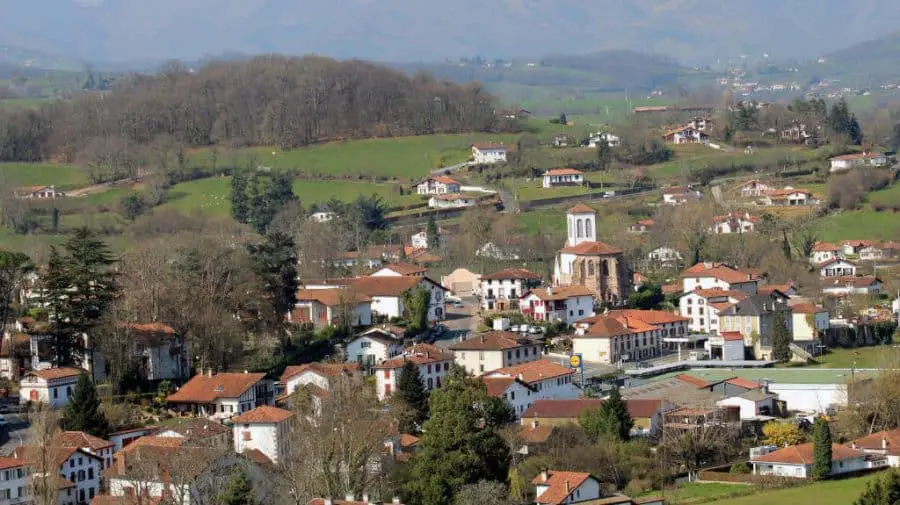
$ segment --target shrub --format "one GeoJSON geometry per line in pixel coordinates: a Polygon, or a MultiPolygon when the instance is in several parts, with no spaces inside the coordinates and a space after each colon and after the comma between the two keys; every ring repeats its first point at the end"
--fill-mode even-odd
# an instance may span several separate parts
{"type": "Polygon", "coordinates": [[[731,466],[729,470],[729,474],[736,475],[751,474],[751,469],[747,464],[743,462],[738,462],[740,463],[735,463],[731,466]]]}

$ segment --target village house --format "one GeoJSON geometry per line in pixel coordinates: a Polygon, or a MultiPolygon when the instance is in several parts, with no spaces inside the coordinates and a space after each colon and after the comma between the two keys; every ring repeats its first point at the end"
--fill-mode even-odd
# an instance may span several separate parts
{"type": "Polygon", "coordinates": [[[267,457],[271,462],[278,463],[287,452],[287,447],[289,443],[290,422],[294,415],[291,411],[271,406],[264,405],[232,418],[234,449],[238,453],[253,450],[257,450],[267,457]]]}
{"type": "Polygon", "coordinates": [[[542,188],[548,188],[566,186],[578,186],[584,184],[584,173],[578,170],[569,168],[560,168],[548,170],[543,174],[543,179],[542,188]]]}
{"type": "Polygon", "coordinates": [[[10,380],[18,381],[22,374],[30,368],[30,347],[31,337],[14,329],[5,333],[0,344],[0,377],[10,380]]]}
{"type": "Polygon", "coordinates": [[[219,422],[203,418],[196,418],[155,430],[152,435],[141,437],[128,444],[124,444],[123,448],[127,447],[134,443],[139,445],[144,443],[168,446],[189,446],[233,449],[233,436],[231,428],[219,422]]]}
{"type": "MultiPolygon", "coordinates": [[[[575,504],[585,502],[597,503],[603,495],[600,481],[588,473],[545,470],[531,481],[535,486],[535,500],[537,505],[552,505],[575,504]]],[[[627,504],[631,503],[629,498],[627,504]]],[[[616,504],[620,502],[612,502],[616,504]]]]}
{"type": "Polygon", "coordinates": [[[830,323],[829,312],[822,307],[814,304],[805,302],[797,303],[789,303],[792,310],[793,323],[792,324],[794,343],[799,346],[812,355],[816,354],[816,347],[820,342],[822,336],[830,327],[830,323]]]}
{"type": "Polygon", "coordinates": [[[572,285],[573,286],[536,288],[531,290],[523,295],[519,302],[520,311],[527,317],[537,321],[550,322],[563,322],[569,326],[579,319],[594,315],[594,293],[584,286],[572,285]]]}
{"type": "Polygon", "coordinates": [[[746,421],[755,420],[763,420],[776,414],[778,395],[765,391],[763,387],[731,395],[716,402],[716,406],[724,408],[737,408],[739,413],[739,418],[746,421]]]}
{"type": "Polygon", "coordinates": [[[326,363],[314,362],[301,365],[291,365],[286,367],[279,380],[280,397],[291,396],[300,386],[311,386],[323,391],[329,391],[337,380],[344,378],[360,380],[362,375],[359,363],[355,362],[343,363],[326,363]]]}
{"type": "Polygon", "coordinates": [[[528,338],[508,331],[490,331],[478,334],[449,346],[454,355],[455,362],[469,373],[476,375],[480,375],[488,371],[502,368],[540,359],[543,351],[543,345],[540,340],[528,338]]]}
{"type": "Polygon", "coordinates": [[[78,504],[87,503],[101,492],[101,473],[103,469],[103,459],[80,448],[69,447],[29,445],[16,447],[10,456],[23,461],[31,468],[34,479],[62,479],[68,483],[58,482],[60,503],[78,504]]]}
{"type": "Polygon", "coordinates": [[[477,205],[478,199],[476,196],[468,195],[460,193],[451,193],[432,196],[427,203],[430,208],[458,208],[469,207],[477,205]]]}
{"type": "Polygon", "coordinates": [[[859,167],[866,166],[880,167],[887,165],[887,157],[881,153],[872,153],[864,151],[860,153],[847,154],[830,158],[830,172],[833,173],[848,170],[859,167]]]}
{"type": "Polygon", "coordinates": [[[428,291],[430,296],[427,318],[429,322],[439,321],[445,318],[444,309],[445,293],[446,289],[438,283],[426,276],[407,275],[409,276],[372,276],[355,278],[350,281],[349,288],[371,299],[371,311],[374,316],[388,319],[402,317],[405,311],[404,295],[418,288],[422,288],[428,291]]]}
{"type": "Polygon", "coordinates": [[[479,164],[486,164],[502,162],[506,162],[508,149],[504,144],[485,143],[481,144],[472,144],[472,155],[474,163],[479,164]]]}
{"type": "Polygon", "coordinates": [[[417,265],[408,263],[399,262],[386,265],[369,275],[375,277],[385,276],[392,277],[402,277],[406,276],[417,277],[425,277],[427,273],[427,268],[417,265]]]}
{"type": "Polygon", "coordinates": [[[568,134],[562,133],[558,133],[552,138],[551,143],[554,147],[560,148],[564,147],[577,146],[577,140],[572,136],[568,134]]]}
{"type": "Polygon", "coordinates": [[[679,311],[682,316],[688,319],[689,330],[696,333],[715,334],[719,333],[719,313],[723,310],[750,296],[747,292],[743,291],[715,288],[711,289],[697,289],[683,294],[679,299],[679,311]]]}
{"type": "Polygon", "coordinates": [[[858,256],[861,250],[864,248],[875,244],[875,242],[871,240],[858,240],[845,240],[841,241],[841,248],[844,255],[853,256],[858,256]]]}
{"type": "Polygon", "coordinates": [[[737,186],[736,191],[744,198],[755,198],[763,196],[773,189],[772,187],[758,180],[754,179],[755,180],[746,181],[737,186]]]}
{"type": "Polygon", "coordinates": [[[567,210],[566,214],[567,224],[567,241],[555,257],[553,285],[558,286],[580,286],[586,288],[602,301],[614,305],[624,303],[630,293],[632,273],[625,260],[622,249],[597,241],[596,224],[596,211],[587,205],[579,204],[567,210]]]}
{"type": "Polygon", "coordinates": [[[657,330],[656,336],[663,338],[664,343],[669,338],[683,337],[688,334],[690,319],[669,311],[659,310],[647,310],[626,309],[622,310],[608,310],[604,314],[591,317],[580,320],[575,323],[575,335],[581,335],[589,333],[592,325],[607,318],[627,317],[653,327],[657,330]]]}
{"type": "Polygon", "coordinates": [[[680,186],[670,186],[662,189],[663,204],[672,205],[680,205],[689,202],[699,201],[702,197],[701,193],[688,187],[680,186]]]}
{"type": "Polygon", "coordinates": [[[489,241],[485,243],[476,250],[476,256],[494,259],[496,260],[507,261],[519,260],[521,257],[521,241],[514,237],[509,237],[505,243],[497,243],[489,241]]]}
{"type": "Polygon", "coordinates": [[[839,258],[835,258],[818,265],[819,273],[821,278],[838,277],[851,277],[856,275],[857,269],[857,265],[850,261],[839,258]]]}
{"type": "Polygon", "coordinates": [[[346,357],[348,361],[353,361],[362,366],[370,367],[401,354],[403,350],[403,342],[405,330],[401,328],[383,325],[378,327],[374,327],[356,335],[346,346],[346,357]]]}
{"type": "Polygon", "coordinates": [[[331,264],[336,267],[354,268],[355,267],[364,267],[371,270],[379,267],[386,263],[399,260],[403,251],[403,246],[399,244],[382,244],[378,245],[371,245],[361,250],[341,252],[336,258],[331,260],[331,264]]]}
{"type": "Polygon", "coordinates": [[[541,276],[522,268],[509,268],[481,276],[479,293],[482,309],[493,311],[518,310],[520,298],[532,289],[541,285],[541,276]]]}
{"type": "Polygon", "coordinates": [[[61,408],[66,406],[73,393],[79,376],[85,372],[84,370],[66,367],[33,370],[25,373],[20,381],[19,390],[19,400],[21,404],[36,403],[44,403],[53,408],[61,408]]]}
{"type": "Polygon", "coordinates": [[[460,183],[454,179],[448,176],[432,176],[416,185],[417,194],[422,195],[437,195],[460,192],[460,183]]]}
{"type": "MultiPolygon", "coordinates": [[[[0,505],[24,505],[33,503],[32,468],[22,459],[11,457],[0,457],[0,473],[3,477],[0,481],[0,505]]],[[[75,499],[72,495],[70,487],[72,484],[61,478],[57,479],[62,483],[58,500],[59,505],[75,505],[75,499]],[[68,501],[66,494],[68,489],[68,501]]]]}
{"type": "MultiPolygon", "coordinates": [[[[521,416],[521,425],[534,424],[541,426],[562,426],[568,424],[578,424],[581,414],[590,409],[598,409],[605,400],[592,398],[581,398],[579,399],[544,399],[536,400],[521,416]]],[[[674,407],[663,399],[631,399],[625,401],[630,416],[634,424],[631,432],[631,436],[651,436],[656,435],[661,427],[661,413],[674,407]]]]}
{"type": "Polygon", "coordinates": [[[621,142],[621,138],[618,136],[611,133],[603,132],[590,133],[588,141],[587,147],[595,149],[604,141],[611,148],[616,148],[620,146],[621,142]]]}
{"type": "Polygon", "coordinates": [[[719,315],[720,333],[729,332],[739,332],[743,338],[745,347],[752,348],[757,359],[767,360],[771,358],[774,331],[776,323],[776,318],[781,318],[787,329],[789,335],[793,335],[793,317],[791,307],[781,298],[775,298],[768,296],[752,295],[720,311],[719,315]]]}
{"type": "Polygon", "coordinates": [[[55,186],[51,185],[49,186],[34,186],[15,188],[13,191],[14,197],[20,199],[51,199],[65,196],[64,193],[56,191],[55,186]]]}
{"type": "Polygon", "coordinates": [[[383,362],[375,366],[376,390],[379,400],[385,400],[398,390],[400,376],[404,367],[407,362],[413,363],[418,368],[421,379],[427,391],[440,388],[454,361],[454,355],[447,352],[441,348],[430,344],[416,344],[404,350],[401,356],[383,362]]]}
{"type": "Polygon", "coordinates": [[[884,456],[887,460],[888,466],[895,468],[900,467],[900,430],[894,429],[873,433],[854,440],[849,444],[849,448],[861,451],[866,454],[884,456]]]}
{"type": "Polygon", "coordinates": [[[805,189],[793,188],[788,186],[783,189],[771,190],[760,199],[760,203],[769,206],[797,206],[812,205],[818,202],[810,191],[805,189]]]}
{"type": "Polygon", "coordinates": [[[366,326],[372,324],[372,298],[364,294],[343,288],[332,288],[330,289],[302,289],[297,291],[295,307],[287,314],[287,321],[296,324],[312,324],[317,327],[331,326],[342,322],[338,319],[344,317],[349,318],[349,323],[354,326],[366,326]]]}
{"type": "Polygon", "coordinates": [[[892,242],[887,242],[883,243],[874,243],[864,246],[858,250],[858,259],[865,261],[877,261],[887,259],[894,259],[898,257],[898,253],[900,253],[900,243],[892,242]]]}
{"type": "Polygon", "coordinates": [[[679,251],[672,247],[668,246],[660,246],[650,251],[647,255],[648,262],[655,265],[667,267],[676,265],[683,260],[679,251]]]}
{"type": "Polygon", "coordinates": [[[702,262],[694,265],[681,273],[683,292],[687,293],[699,289],[715,289],[744,291],[749,294],[756,294],[758,290],[758,279],[756,275],[744,272],[724,263],[702,262]]]}
{"type": "Polygon", "coordinates": [[[459,297],[478,295],[480,288],[481,274],[476,273],[466,268],[458,268],[449,274],[441,278],[441,285],[443,286],[453,294],[459,297]]]}
{"type": "Polygon", "coordinates": [[[500,397],[508,402],[517,417],[522,415],[537,399],[574,399],[580,396],[581,390],[573,384],[574,369],[552,361],[544,360],[536,360],[487,372],[482,377],[491,396],[500,397]]]}
{"type": "Polygon", "coordinates": [[[706,132],[692,127],[688,125],[670,130],[664,133],[663,137],[665,142],[678,145],[683,144],[699,144],[708,145],[710,142],[710,136],[706,132]]]}
{"type": "Polygon", "coordinates": [[[311,214],[309,218],[312,221],[318,223],[326,223],[331,221],[337,218],[338,216],[335,212],[329,211],[318,211],[311,214]]]}
{"type": "MultiPolygon", "coordinates": [[[[814,443],[805,443],[786,447],[751,458],[750,462],[753,468],[753,475],[768,475],[781,477],[806,478],[811,478],[814,459],[814,443]]],[[[843,445],[833,444],[832,449],[832,466],[830,476],[835,476],[847,473],[857,472],[869,468],[867,461],[867,455],[863,452],[843,445]]]]}
{"type": "Polygon", "coordinates": [[[629,226],[629,232],[636,233],[646,233],[650,231],[656,224],[655,220],[649,219],[645,219],[639,221],[636,223],[629,226]]]}
{"type": "Polygon", "coordinates": [[[151,435],[158,429],[150,426],[141,427],[115,431],[108,434],[109,442],[113,445],[112,450],[114,452],[118,452],[131,443],[140,438],[151,435]]]}
{"type": "Polygon", "coordinates": [[[810,261],[815,264],[821,264],[842,257],[843,249],[835,244],[824,242],[816,242],[812,250],[810,261]]]}
{"type": "Polygon", "coordinates": [[[573,354],[580,354],[585,362],[612,364],[617,364],[623,361],[640,361],[644,359],[657,357],[661,354],[662,344],[662,339],[656,326],[646,323],[639,319],[625,314],[613,315],[607,315],[593,317],[589,326],[577,330],[573,338],[573,354]]]}
{"type": "MultiPolygon", "coordinates": [[[[171,326],[160,323],[123,323],[118,330],[124,333],[124,340],[130,348],[128,352],[137,361],[137,372],[140,378],[152,382],[166,380],[181,382],[189,377],[191,360],[190,355],[190,349],[183,338],[171,326]]],[[[93,375],[95,380],[99,380],[106,376],[105,367],[106,357],[102,348],[94,351],[94,368],[93,375]]]]}
{"type": "Polygon", "coordinates": [[[874,295],[881,292],[883,284],[881,280],[874,276],[849,276],[845,277],[829,277],[822,280],[822,291],[824,294],[837,296],[856,295],[874,295]]]}
{"type": "Polygon", "coordinates": [[[262,405],[272,405],[274,401],[274,386],[271,380],[266,379],[264,373],[214,373],[210,369],[207,374],[197,374],[175,392],[167,396],[167,402],[175,405],[176,410],[214,419],[226,419],[246,412],[262,405]]]}
{"type": "Polygon", "coordinates": [[[716,234],[749,233],[755,231],[758,217],[749,215],[749,213],[739,214],[730,213],[726,215],[714,217],[712,226],[709,231],[716,234]]]}
{"type": "Polygon", "coordinates": [[[745,352],[744,339],[740,332],[734,331],[722,331],[715,334],[710,334],[704,344],[704,348],[707,352],[710,359],[729,361],[742,361],[746,359],[745,352]]]}
{"type": "Polygon", "coordinates": [[[112,463],[114,444],[111,442],[95,436],[79,431],[62,431],[55,435],[51,443],[52,446],[68,449],[80,449],[100,458],[100,466],[101,470],[109,467],[112,463]]]}

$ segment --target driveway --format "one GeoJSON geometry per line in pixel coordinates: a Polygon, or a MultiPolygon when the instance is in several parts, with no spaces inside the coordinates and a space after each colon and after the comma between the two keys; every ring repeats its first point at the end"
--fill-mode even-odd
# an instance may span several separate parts
{"type": "Polygon", "coordinates": [[[465,162],[459,163],[455,165],[438,168],[431,171],[430,174],[434,176],[440,175],[444,175],[449,172],[450,173],[454,172],[470,164],[470,162],[466,161],[465,162]]]}
{"type": "Polygon", "coordinates": [[[7,456],[13,452],[16,447],[29,444],[33,437],[28,420],[24,415],[14,413],[4,414],[8,424],[4,428],[0,428],[2,431],[2,444],[0,444],[0,455],[7,456]]]}
{"type": "Polygon", "coordinates": [[[442,323],[450,330],[439,337],[435,342],[436,346],[447,347],[457,341],[459,337],[476,331],[480,322],[480,318],[478,315],[478,303],[476,297],[467,297],[462,300],[463,307],[455,307],[451,305],[445,306],[446,318],[442,323]]]}

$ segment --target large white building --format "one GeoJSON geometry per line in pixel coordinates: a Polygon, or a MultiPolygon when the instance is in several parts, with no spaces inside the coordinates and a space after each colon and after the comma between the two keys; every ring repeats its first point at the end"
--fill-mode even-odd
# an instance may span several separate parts
{"type": "Polygon", "coordinates": [[[506,331],[490,331],[475,335],[465,340],[453,344],[448,348],[453,352],[456,363],[466,369],[467,372],[477,375],[493,370],[540,359],[543,352],[543,345],[540,341],[506,331]]]}
{"type": "Polygon", "coordinates": [[[421,379],[427,391],[440,388],[454,361],[453,355],[436,346],[428,344],[416,344],[405,350],[402,356],[385,361],[375,367],[376,392],[380,400],[384,400],[397,391],[402,371],[407,362],[411,362],[418,368],[421,379]]]}
{"type": "Polygon", "coordinates": [[[574,399],[580,396],[581,390],[573,384],[572,379],[575,373],[574,369],[549,360],[536,360],[487,372],[482,377],[490,395],[500,397],[506,400],[513,409],[518,418],[537,400],[542,399],[574,399]]]}
{"type": "Polygon", "coordinates": [[[847,154],[830,158],[830,173],[838,172],[847,170],[858,167],[867,166],[883,166],[887,164],[887,158],[884,154],[878,153],[871,153],[865,152],[847,154]]]}
{"type": "Polygon", "coordinates": [[[346,307],[352,308],[349,324],[356,326],[363,326],[372,324],[372,305],[373,299],[367,295],[343,288],[338,287],[327,289],[301,289],[296,294],[296,305],[286,317],[289,322],[300,324],[312,324],[316,326],[330,326],[338,323],[339,317],[347,317],[346,307]]]}
{"type": "MultiPolygon", "coordinates": [[[[24,505],[32,503],[32,468],[22,459],[10,457],[0,457],[0,493],[0,505],[24,505]]],[[[69,490],[69,500],[65,499],[65,490],[62,490],[60,505],[75,504],[69,490]]]]}
{"type": "Polygon", "coordinates": [[[287,452],[287,447],[289,443],[290,422],[294,415],[291,411],[271,406],[264,405],[232,418],[234,447],[236,453],[242,453],[249,450],[257,450],[267,457],[271,462],[278,463],[287,452]]]}
{"type": "MultiPolygon", "coordinates": [[[[356,299],[350,296],[359,297],[359,304],[367,304],[372,318],[382,317],[387,319],[401,317],[404,313],[403,295],[420,287],[429,291],[430,296],[428,312],[428,320],[432,322],[445,319],[444,306],[446,288],[426,276],[414,274],[405,275],[393,271],[393,275],[384,273],[382,268],[378,275],[309,282],[302,291],[304,297],[315,297],[313,292],[338,289],[340,293],[345,293],[343,299],[356,299]]],[[[335,296],[337,302],[341,300],[341,296],[335,296]]],[[[357,314],[363,309],[357,308],[357,314]]]]}
{"type": "MultiPolygon", "coordinates": [[[[814,450],[813,443],[805,443],[786,447],[758,456],[751,458],[750,462],[753,468],[753,475],[765,475],[781,477],[804,478],[811,478],[814,459],[814,450]]],[[[830,476],[834,476],[856,472],[870,468],[866,454],[862,451],[838,444],[832,444],[832,463],[830,476]]],[[[887,465],[886,459],[883,466],[887,465]]]]}
{"type": "Polygon", "coordinates": [[[472,145],[472,156],[475,163],[490,163],[507,162],[507,148],[504,144],[486,143],[481,144],[476,144],[472,145]]]}
{"type": "Polygon", "coordinates": [[[479,290],[482,309],[492,311],[518,310],[519,306],[519,299],[530,290],[537,287],[541,284],[541,276],[522,268],[510,268],[482,276],[480,281],[479,290]]]}
{"type": "Polygon", "coordinates": [[[683,294],[679,299],[679,313],[689,321],[689,328],[691,332],[709,334],[717,334],[720,328],[719,323],[719,312],[740,301],[750,296],[746,291],[715,289],[699,289],[683,294]]]}
{"type": "Polygon", "coordinates": [[[572,325],[577,320],[594,315],[594,294],[587,287],[574,285],[572,286],[537,288],[531,290],[522,297],[519,302],[521,312],[525,315],[538,321],[551,322],[563,322],[568,325],[572,325]]]}
{"type": "Polygon", "coordinates": [[[403,353],[403,345],[404,329],[385,326],[371,328],[357,335],[346,345],[346,359],[357,363],[361,365],[372,366],[399,355],[403,353]]]}
{"type": "Polygon", "coordinates": [[[581,355],[583,360],[587,362],[614,364],[624,361],[638,361],[659,356],[662,350],[663,339],[657,326],[647,323],[636,317],[621,314],[607,315],[591,318],[589,325],[578,328],[573,339],[573,353],[581,355]]]}
{"type": "Polygon", "coordinates": [[[724,263],[714,263],[706,262],[696,264],[682,272],[682,291],[686,293],[698,289],[714,289],[743,291],[749,294],[756,294],[758,290],[758,277],[751,273],[744,272],[724,263]]]}
{"type": "Polygon", "coordinates": [[[79,376],[85,372],[80,369],[64,367],[32,371],[25,373],[20,382],[20,402],[24,404],[29,402],[36,403],[44,403],[54,408],[65,407],[73,393],[79,376]]]}
{"type": "Polygon", "coordinates": [[[59,482],[60,489],[59,498],[61,503],[73,505],[77,504],[88,503],[101,492],[101,485],[103,466],[103,459],[80,448],[66,448],[55,446],[36,446],[20,446],[13,451],[12,456],[25,461],[33,470],[34,478],[62,478],[65,482],[59,482]],[[52,461],[48,461],[48,455],[52,455],[52,461]]]}

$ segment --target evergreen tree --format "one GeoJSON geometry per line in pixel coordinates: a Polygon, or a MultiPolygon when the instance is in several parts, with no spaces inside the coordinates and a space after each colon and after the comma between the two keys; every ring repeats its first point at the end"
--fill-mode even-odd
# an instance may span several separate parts
{"type": "Polygon", "coordinates": [[[661,285],[653,282],[646,282],[640,286],[637,290],[632,292],[628,298],[628,303],[630,307],[643,310],[657,309],[665,300],[665,296],[662,291],[661,285]]]}
{"type": "Polygon", "coordinates": [[[100,401],[95,388],[93,384],[86,374],[81,374],[78,379],[73,393],[65,409],[61,422],[62,429],[70,431],[82,431],[91,435],[103,438],[110,432],[110,426],[105,414],[100,407],[100,401]]]}
{"type": "Polygon", "coordinates": [[[792,258],[791,244],[788,238],[786,230],[782,230],[783,238],[782,247],[782,251],[785,257],[790,262],[792,258]]]}
{"type": "Polygon", "coordinates": [[[403,293],[404,315],[407,321],[407,329],[409,333],[414,334],[420,333],[427,328],[428,318],[428,313],[431,297],[431,293],[429,289],[422,287],[418,287],[403,293]]]}
{"type": "Polygon", "coordinates": [[[13,303],[15,302],[23,277],[28,273],[34,270],[34,265],[29,257],[24,253],[0,250],[0,335],[3,335],[7,324],[13,314],[13,303]]]}
{"type": "Polygon", "coordinates": [[[623,441],[627,441],[630,437],[630,432],[634,425],[633,420],[628,412],[626,403],[622,398],[618,388],[614,388],[607,399],[596,409],[591,409],[583,413],[578,421],[587,434],[596,440],[603,437],[623,441]]]}
{"type": "Polygon", "coordinates": [[[567,125],[568,123],[566,114],[564,112],[559,114],[559,123],[563,125],[567,125]]]}
{"type": "Polygon", "coordinates": [[[829,425],[827,421],[824,417],[818,417],[815,423],[813,436],[814,454],[814,458],[812,468],[812,477],[818,479],[825,478],[830,474],[832,466],[832,438],[829,425]]]}
{"type": "Polygon", "coordinates": [[[268,316],[264,318],[273,330],[281,327],[286,313],[293,308],[296,303],[296,293],[299,286],[299,275],[297,269],[298,260],[295,243],[292,237],[282,232],[267,233],[262,243],[248,245],[247,249],[253,261],[253,270],[260,278],[268,295],[267,299],[270,309],[268,316]]]}
{"type": "Polygon", "coordinates": [[[399,417],[399,430],[403,433],[417,433],[428,415],[428,396],[418,367],[412,361],[407,361],[401,370],[395,398],[401,405],[399,417]]]}
{"type": "Polygon", "coordinates": [[[423,505],[450,505],[456,492],[466,484],[474,484],[482,480],[504,482],[508,476],[510,454],[508,445],[498,433],[498,418],[485,413],[482,406],[491,403],[483,382],[469,376],[459,367],[454,367],[448,375],[443,387],[430,392],[429,403],[431,417],[424,425],[420,443],[421,449],[414,459],[409,480],[405,487],[409,498],[408,502],[423,505]]]}
{"type": "Polygon", "coordinates": [[[436,251],[439,247],[440,241],[439,230],[435,219],[434,214],[430,214],[427,223],[426,230],[428,249],[432,251],[436,251]]]}
{"type": "Polygon", "coordinates": [[[257,505],[257,500],[250,480],[245,469],[241,467],[236,467],[225,486],[225,487],[218,497],[218,503],[221,505],[257,505]]]}
{"type": "Polygon", "coordinates": [[[772,357],[777,361],[787,361],[791,359],[792,354],[790,347],[792,337],[786,323],[786,316],[783,310],[779,310],[774,315],[774,323],[772,339],[772,357]]]}
{"type": "Polygon", "coordinates": [[[613,157],[613,149],[609,146],[609,142],[602,137],[597,144],[597,157],[600,170],[606,170],[609,166],[613,157]]]}
{"type": "Polygon", "coordinates": [[[236,173],[232,176],[231,183],[231,215],[235,221],[246,224],[249,219],[249,199],[247,191],[248,187],[248,181],[246,176],[236,173]]]}
{"type": "Polygon", "coordinates": [[[854,503],[854,505],[894,505],[900,502],[900,473],[896,470],[892,469],[877,479],[868,482],[865,489],[854,503]]]}
{"type": "Polygon", "coordinates": [[[286,173],[280,173],[273,176],[269,194],[269,200],[279,209],[286,204],[297,200],[296,196],[293,192],[292,180],[286,173]]]}

